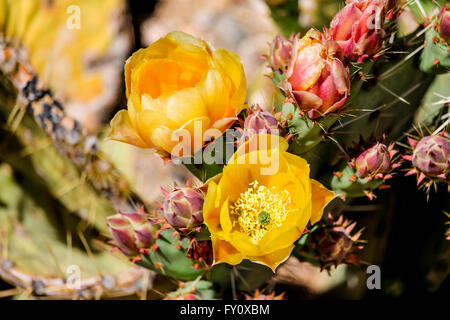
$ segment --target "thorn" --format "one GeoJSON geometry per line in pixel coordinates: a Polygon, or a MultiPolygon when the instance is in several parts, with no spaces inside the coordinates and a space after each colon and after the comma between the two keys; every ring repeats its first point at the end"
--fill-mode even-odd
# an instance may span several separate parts
{"type": "Polygon", "coordinates": [[[419,142],[409,137],[407,137],[408,142],[413,148],[417,148],[416,147],[418,143],[419,142]]]}
{"type": "Polygon", "coordinates": [[[348,180],[351,182],[356,182],[357,181],[357,177],[355,173],[354,175],[351,176],[348,180]]]}
{"type": "Polygon", "coordinates": [[[186,187],[192,187],[191,181],[189,177],[186,182],[186,187]]]}
{"type": "Polygon", "coordinates": [[[145,255],[149,253],[147,252],[150,251],[146,248],[143,248],[139,250],[139,252],[145,255]]]}
{"type": "Polygon", "coordinates": [[[412,161],[412,156],[408,155],[403,155],[401,156],[404,160],[411,161],[412,161]]]}
{"type": "Polygon", "coordinates": [[[426,176],[423,172],[421,172],[417,181],[417,185],[419,185],[423,180],[426,176]]]}
{"type": "Polygon", "coordinates": [[[414,174],[417,173],[417,170],[414,168],[410,170],[405,174],[405,176],[409,176],[414,174]]]}

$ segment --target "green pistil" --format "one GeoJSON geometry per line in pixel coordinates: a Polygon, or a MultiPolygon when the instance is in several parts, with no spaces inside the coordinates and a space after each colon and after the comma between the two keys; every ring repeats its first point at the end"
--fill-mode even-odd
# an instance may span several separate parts
{"type": "Polygon", "coordinates": [[[269,213],[265,211],[262,211],[258,213],[258,222],[263,226],[267,226],[270,222],[271,218],[269,213]]]}

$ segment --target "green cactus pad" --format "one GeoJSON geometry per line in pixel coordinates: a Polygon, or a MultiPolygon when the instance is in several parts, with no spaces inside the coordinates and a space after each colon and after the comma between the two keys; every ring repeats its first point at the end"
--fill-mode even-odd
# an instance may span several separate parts
{"type": "Polygon", "coordinates": [[[331,186],[334,191],[341,194],[352,197],[361,197],[365,195],[364,190],[373,190],[379,187],[383,183],[383,179],[375,179],[368,181],[364,178],[355,177],[357,179],[353,182],[349,180],[351,177],[356,175],[356,171],[349,166],[346,166],[342,172],[342,176],[339,178],[334,175],[331,181],[331,186]]]}
{"type": "Polygon", "coordinates": [[[431,28],[426,32],[425,37],[425,46],[421,55],[420,60],[420,68],[423,72],[435,74],[440,74],[448,72],[450,68],[450,53],[449,48],[447,45],[440,41],[440,37],[439,33],[435,30],[431,28]]]}
{"type": "Polygon", "coordinates": [[[202,300],[211,300],[215,298],[216,294],[214,290],[213,285],[211,282],[203,280],[195,281],[191,281],[184,283],[183,287],[178,289],[175,291],[171,292],[167,295],[169,300],[171,299],[175,299],[186,296],[190,294],[194,295],[197,299],[202,300]]]}
{"type": "Polygon", "coordinates": [[[150,269],[170,277],[184,281],[193,280],[204,273],[204,269],[197,270],[194,266],[194,262],[188,259],[186,255],[185,249],[189,247],[189,240],[186,238],[180,242],[178,237],[172,238],[173,231],[169,230],[165,230],[161,232],[160,236],[156,241],[158,248],[157,250],[149,250],[147,254],[142,254],[142,260],[136,263],[144,267],[150,269]],[[181,243],[182,248],[178,249],[176,246],[177,243],[181,243]],[[158,263],[161,263],[162,268],[158,268],[158,263]]]}

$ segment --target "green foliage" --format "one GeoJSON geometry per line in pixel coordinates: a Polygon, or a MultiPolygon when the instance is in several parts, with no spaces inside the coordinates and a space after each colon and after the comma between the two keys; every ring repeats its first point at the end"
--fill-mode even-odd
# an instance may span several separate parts
{"type": "Polygon", "coordinates": [[[194,280],[196,281],[191,281],[184,283],[182,287],[168,294],[168,299],[174,299],[179,297],[183,297],[190,294],[194,295],[197,299],[202,300],[210,300],[215,298],[216,294],[214,290],[213,285],[211,282],[203,280],[194,280]]]}
{"type": "Polygon", "coordinates": [[[173,230],[163,230],[160,235],[160,237],[156,240],[157,250],[149,250],[148,253],[142,255],[142,260],[137,263],[142,266],[173,278],[184,281],[193,280],[204,273],[205,270],[194,268],[194,262],[188,259],[186,253],[186,249],[189,248],[189,240],[185,237],[181,242],[178,237],[172,238],[173,230]],[[181,244],[182,248],[177,248],[175,244],[181,244]]]}
{"type": "Polygon", "coordinates": [[[450,54],[449,47],[444,43],[440,41],[440,37],[438,32],[432,28],[425,33],[425,46],[421,55],[420,60],[420,68],[423,72],[437,74],[447,73],[450,69],[450,54]]]}
{"type": "Polygon", "coordinates": [[[333,190],[334,191],[339,194],[344,194],[350,197],[361,197],[365,195],[364,191],[369,190],[374,190],[384,183],[382,179],[375,179],[368,181],[364,178],[356,177],[356,171],[347,165],[341,172],[343,176],[339,177],[333,175],[330,185],[333,190]],[[352,179],[353,176],[356,179],[352,179]]]}

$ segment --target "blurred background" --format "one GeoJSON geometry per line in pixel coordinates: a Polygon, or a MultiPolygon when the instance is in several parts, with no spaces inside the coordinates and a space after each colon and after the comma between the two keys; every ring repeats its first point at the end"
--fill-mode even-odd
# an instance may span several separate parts
{"type": "MultiPolygon", "coordinates": [[[[343,5],[344,1],[328,0],[299,0],[295,8],[282,7],[283,0],[176,0],[80,1],[81,13],[81,28],[74,39],[66,31],[64,21],[55,16],[67,17],[66,8],[70,1],[62,0],[64,5],[53,7],[52,1],[39,1],[41,20],[22,27],[18,21],[28,19],[26,5],[7,12],[11,21],[16,20],[17,27],[7,26],[3,36],[11,38],[24,48],[31,66],[64,106],[68,114],[80,122],[89,134],[103,137],[107,134],[109,121],[117,111],[126,107],[123,74],[124,61],[136,50],[147,46],[172,30],[180,30],[209,41],[216,48],[227,48],[241,56],[248,82],[248,102],[269,110],[277,90],[267,76],[268,70],[262,58],[276,34],[282,32],[288,35],[295,30],[307,30],[311,27],[323,28],[343,5]]],[[[285,292],[289,299],[311,299],[324,298],[365,299],[384,297],[448,297],[449,290],[450,252],[448,243],[442,244],[447,217],[440,211],[443,206],[449,208],[448,192],[442,189],[432,193],[428,202],[424,193],[417,190],[413,182],[408,184],[394,178],[390,190],[381,191],[376,200],[360,199],[340,204],[338,210],[365,228],[362,238],[368,241],[359,255],[364,262],[381,266],[382,290],[366,290],[366,265],[355,267],[340,266],[330,274],[293,257],[280,267],[271,284],[277,293],[285,292]]],[[[102,274],[102,288],[122,287],[117,297],[162,298],[157,292],[169,290],[172,284],[131,265],[118,254],[113,254],[99,243],[106,238],[102,229],[93,235],[86,231],[91,248],[74,232],[56,236],[59,218],[46,216],[49,222],[45,224],[40,223],[45,215],[36,201],[20,188],[20,174],[5,161],[0,161],[0,237],[3,253],[0,287],[0,297],[22,299],[52,296],[41,287],[51,287],[51,282],[39,281],[35,279],[56,277],[71,258],[95,281],[95,275],[102,274]],[[9,272],[13,265],[19,267],[15,272],[9,272]],[[30,245],[36,241],[40,244],[35,246],[30,245]]],[[[175,181],[183,184],[190,175],[187,169],[164,162],[150,150],[145,150],[100,138],[98,147],[127,179],[137,195],[147,203],[153,203],[161,199],[160,186],[169,187],[175,181]]],[[[404,33],[414,30],[418,25],[407,11],[402,18],[404,33]]],[[[83,298],[101,298],[103,291],[85,291],[83,298]]],[[[65,198],[60,201],[65,206],[80,211],[79,203],[72,208],[70,200],[65,198]]],[[[66,297],[57,290],[59,297],[66,297]]],[[[116,297],[112,293],[105,298],[116,297]]]]}

